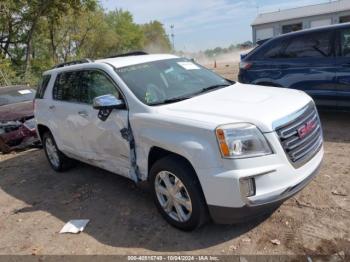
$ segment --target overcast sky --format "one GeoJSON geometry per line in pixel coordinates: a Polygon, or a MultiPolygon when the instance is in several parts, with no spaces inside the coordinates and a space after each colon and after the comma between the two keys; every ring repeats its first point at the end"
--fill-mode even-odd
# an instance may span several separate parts
{"type": "Polygon", "coordinates": [[[163,23],[169,34],[170,30],[170,25],[174,24],[175,42],[175,46],[176,50],[195,51],[202,50],[219,46],[223,47],[253,39],[250,25],[257,15],[258,12],[268,12],[305,5],[329,2],[329,0],[101,0],[103,7],[108,10],[112,10],[119,8],[130,11],[134,15],[134,20],[138,23],[144,23],[153,20],[158,20],[163,23]]]}

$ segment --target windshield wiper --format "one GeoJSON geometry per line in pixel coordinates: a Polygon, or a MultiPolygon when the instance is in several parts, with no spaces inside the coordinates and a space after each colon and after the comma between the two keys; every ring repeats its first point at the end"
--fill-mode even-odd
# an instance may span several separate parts
{"type": "Polygon", "coordinates": [[[151,106],[154,105],[159,105],[172,103],[182,101],[188,99],[189,99],[193,96],[190,96],[186,95],[188,96],[184,96],[176,97],[172,98],[157,102],[147,104],[151,106]]]}
{"type": "Polygon", "coordinates": [[[202,89],[198,94],[202,93],[216,89],[226,87],[231,85],[227,84],[216,84],[218,85],[213,85],[202,89]]]}

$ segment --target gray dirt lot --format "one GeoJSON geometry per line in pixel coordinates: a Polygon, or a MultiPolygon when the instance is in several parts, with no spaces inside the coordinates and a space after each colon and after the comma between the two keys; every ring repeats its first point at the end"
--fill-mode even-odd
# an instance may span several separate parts
{"type": "Polygon", "coordinates": [[[152,254],[177,252],[195,254],[332,254],[343,252],[350,255],[350,180],[350,113],[321,113],[325,138],[325,160],[320,173],[305,190],[286,202],[270,216],[243,225],[216,225],[210,224],[201,229],[191,233],[181,232],[168,225],[157,212],[148,193],[136,187],[132,182],[102,170],[82,164],[66,173],[58,174],[51,170],[45,158],[44,151],[35,149],[19,153],[0,156],[0,254],[152,254]],[[59,230],[69,219],[86,218],[91,220],[84,232],[77,235],[59,234],[59,230]],[[281,244],[275,245],[270,242],[277,238],[281,244]]]}

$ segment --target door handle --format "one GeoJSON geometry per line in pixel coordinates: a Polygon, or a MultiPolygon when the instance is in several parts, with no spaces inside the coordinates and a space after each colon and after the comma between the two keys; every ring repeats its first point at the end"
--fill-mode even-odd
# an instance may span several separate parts
{"type": "Polygon", "coordinates": [[[88,117],[88,113],[85,111],[79,111],[78,113],[80,116],[85,118],[88,117]]]}
{"type": "Polygon", "coordinates": [[[50,111],[51,110],[55,109],[55,107],[56,106],[52,105],[50,106],[49,107],[50,111]]]}

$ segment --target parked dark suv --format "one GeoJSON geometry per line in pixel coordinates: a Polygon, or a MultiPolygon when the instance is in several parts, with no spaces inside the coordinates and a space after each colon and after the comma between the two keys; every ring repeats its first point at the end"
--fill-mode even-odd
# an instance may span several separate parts
{"type": "Polygon", "coordinates": [[[272,39],[264,43],[255,49],[243,58],[240,64],[239,81],[243,83],[271,86],[284,87],[302,90],[308,93],[315,100],[317,105],[323,107],[330,107],[334,109],[338,108],[350,110],[350,23],[330,26],[315,29],[311,29],[283,35],[272,39]]]}

